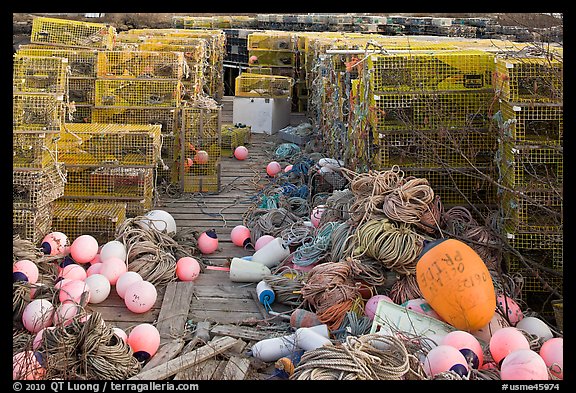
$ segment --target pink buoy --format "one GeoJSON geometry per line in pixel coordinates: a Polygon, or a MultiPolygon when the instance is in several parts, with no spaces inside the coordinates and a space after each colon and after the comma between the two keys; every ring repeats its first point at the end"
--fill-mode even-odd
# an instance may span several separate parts
{"type": "Polygon", "coordinates": [[[257,239],[254,247],[256,252],[257,251],[259,250],[267,244],[275,239],[275,237],[270,235],[262,235],[257,239]]]}
{"type": "Polygon", "coordinates": [[[473,335],[478,339],[483,341],[488,344],[492,336],[496,331],[504,327],[510,327],[510,325],[506,319],[497,311],[495,311],[494,315],[488,324],[481,328],[470,332],[473,335]]]}
{"type": "Polygon", "coordinates": [[[22,259],[13,264],[13,281],[26,281],[32,284],[36,284],[38,280],[39,276],[39,271],[37,265],[33,262],[26,259],[22,259]]]}
{"type": "Polygon", "coordinates": [[[215,230],[211,229],[204,232],[200,235],[197,241],[197,245],[202,254],[211,254],[215,252],[218,248],[218,238],[215,230]]]}
{"type": "Polygon", "coordinates": [[[33,351],[28,350],[26,351],[19,352],[13,355],[13,380],[40,380],[44,378],[46,370],[42,366],[39,360],[40,354],[33,351]]]}
{"type": "Polygon", "coordinates": [[[58,290],[60,290],[63,286],[72,281],[73,281],[72,279],[64,278],[61,277],[57,279],[54,285],[54,288],[58,290]]]}
{"type": "Polygon", "coordinates": [[[59,277],[65,278],[73,280],[78,280],[82,281],[86,279],[87,275],[86,269],[84,267],[74,263],[64,266],[59,274],[59,277]]]}
{"type": "Polygon", "coordinates": [[[79,280],[72,280],[62,286],[59,291],[59,299],[61,303],[71,302],[81,304],[82,298],[85,295],[85,299],[83,305],[87,304],[90,299],[90,293],[89,288],[85,281],[79,280]]]}
{"type": "Polygon", "coordinates": [[[89,265],[94,265],[102,262],[101,258],[99,253],[97,254],[96,254],[94,258],[89,262],[91,264],[89,265]]]}
{"type": "Polygon", "coordinates": [[[273,177],[275,176],[282,171],[282,167],[281,166],[278,162],[274,161],[272,161],[267,165],[266,170],[267,174],[271,177],[273,177]]]}
{"type": "Polygon", "coordinates": [[[371,319],[369,320],[373,320],[377,309],[378,304],[380,300],[384,300],[389,302],[394,303],[391,298],[385,295],[375,295],[370,298],[366,303],[365,308],[365,315],[371,319]]]}
{"type": "Polygon", "coordinates": [[[125,331],[117,327],[113,327],[112,329],[114,333],[126,343],[127,343],[127,339],[128,337],[125,331]]]}
{"type": "Polygon", "coordinates": [[[251,241],[250,233],[250,229],[243,225],[238,225],[232,229],[231,234],[231,239],[233,243],[237,246],[241,247],[245,247],[249,245],[251,241]]]}
{"type": "Polygon", "coordinates": [[[104,275],[100,274],[93,274],[86,278],[85,283],[87,284],[89,292],[90,292],[89,303],[94,304],[98,304],[102,302],[107,299],[109,295],[111,290],[111,286],[109,281],[104,275]]]}
{"type": "Polygon", "coordinates": [[[546,340],[542,345],[539,351],[539,355],[541,356],[549,370],[551,374],[560,379],[563,379],[563,337],[557,337],[546,340]]]}
{"type": "Polygon", "coordinates": [[[52,325],[53,321],[54,308],[51,302],[45,299],[35,299],[26,306],[22,314],[22,321],[25,328],[30,332],[36,334],[42,329],[52,325]]]}
{"type": "Polygon", "coordinates": [[[45,331],[55,329],[55,327],[53,326],[48,326],[50,327],[43,328],[39,331],[38,332],[34,337],[32,345],[32,350],[35,351],[43,344],[43,335],[45,331]]]}
{"type": "Polygon", "coordinates": [[[128,335],[127,341],[133,352],[133,356],[142,362],[147,360],[156,354],[160,344],[160,335],[158,329],[150,323],[144,323],[136,326],[132,329],[128,335]]]}
{"type": "Polygon", "coordinates": [[[509,354],[513,351],[520,349],[529,349],[530,345],[526,337],[522,333],[521,331],[514,327],[505,327],[496,331],[492,336],[489,343],[489,349],[494,361],[499,364],[509,354]]]}
{"type": "Polygon", "coordinates": [[[71,302],[67,302],[59,305],[56,310],[54,314],[54,325],[60,325],[67,326],[71,324],[74,318],[78,315],[80,311],[80,307],[76,304],[71,302]]]}
{"type": "Polygon", "coordinates": [[[547,365],[540,355],[534,351],[529,349],[518,349],[509,353],[503,360],[500,369],[500,376],[501,380],[548,380],[549,378],[547,365]]]}
{"type": "Polygon", "coordinates": [[[423,363],[423,367],[426,373],[430,378],[442,372],[449,371],[453,371],[462,376],[468,374],[468,363],[463,354],[457,349],[449,345],[438,345],[430,350],[426,356],[423,363]]]}
{"type": "Polygon", "coordinates": [[[75,239],[72,243],[70,247],[70,254],[73,259],[78,263],[88,263],[95,257],[98,252],[98,242],[93,236],[89,235],[81,235],[75,239]]]}
{"type": "Polygon", "coordinates": [[[315,207],[314,207],[311,214],[311,222],[314,227],[317,228],[319,227],[321,218],[327,206],[323,205],[319,205],[315,207]]]}
{"type": "Polygon", "coordinates": [[[291,165],[287,165],[284,169],[284,172],[287,173],[292,170],[293,166],[294,165],[289,164],[291,165]]]}
{"type": "Polygon", "coordinates": [[[94,274],[99,274],[101,270],[102,266],[102,263],[96,263],[92,265],[86,270],[87,276],[88,277],[94,274]]]}
{"type": "Polygon", "coordinates": [[[202,150],[198,151],[194,157],[194,162],[200,164],[207,164],[209,161],[209,155],[206,151],[202,150]]]}
{"type": "Polygon", "coordinates": [[[497,296],[496,301],[497,307],[502,314],[506,316],[511,325],[511,326],[515,326],[524,316],[521,310],[519,305],[511,298],[506,295],[501,293],[497,296]]]}
{"type": "Polygon", "coordinates": [[[249,64],[257,64],[258,62],[258,57],[255,55],[253,55],[249,57],[249,64]]]}
{"type": "Polygon", "coordinates": [[[55,231],[46,235],[42,240],[40,248],[44,254],[53,256],[58,255],[65,255],[69,251],[68,249],[70,245],[68,241],[68,237],[62,232],[55,231]]]}
{"type": "Polygon", "coordinates": [[[143,279],[139,273],[132,271],[126,271],[120,275],[116,283],[115,288],[117,293],[120,298],[124,299],[127,288],[133,284],[137,282],[143,281],[143,279]]]}
{"type": "Polygon", "coordinates": [[[127,267],[126,262],[118,258],[114,257],[110,257],[107,261],[102,262],[102,266],[100,270],[100,274],[104,275],[109,281],[111,285],[116,285],[117,280],[121,275],[127,271],[127,267]]]}
{"type": "Polygon", "coordinates": [[[441,321],[444,321],[440,315],[435,311],[434,311],[430,305],[425,299],[421,298],[417,298],[415,299],[410,299],[401,304],[402,306],[410,310],[418,313],[423,314],[441,321]]]}
{"type": "Polygon", "coordinates": [[[441,345],[449,345],[454,347],[462,353],[472,368],[478,369],[484,362],[482,345],[480,343],[473,335],[465,331],[457,330],[448,333],[442,338],[441,345]]]}
{"type": "Polygon", "coordinates": [[[199,262],[195,258],[191,257],[182,257],[177,261],[176,266],[176,274],[179,280],[184,281],[194,281],[199,275],[201,270],[199,262]]]}
{"type": "Polygon", "coordinates": [[[247,148],[244,146],[239,146],[235,148],[234,152],[234,156],[236,159],[241,161],[246,159],[247,158],[249,153],[247,148]]]}
{"type": "Polygon", "coordinates": [[[157,291],[154,285],[147,281],[139,281],[129,286],[126,290],[124,300],[125,304],[130,311],[140,314],[149,311],[155,304],[157,297],[157,291]]]}

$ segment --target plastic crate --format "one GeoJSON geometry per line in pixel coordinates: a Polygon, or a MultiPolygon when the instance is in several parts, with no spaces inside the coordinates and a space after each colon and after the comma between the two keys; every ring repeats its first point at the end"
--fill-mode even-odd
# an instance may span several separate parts
{"type": "Polygon", "coordinates": [[[509,232],[513,233],[517,231],[561,231],[563,224],[563,202],[562,189],[557,190],[522,191],[522,195],[518,195],[513,192],[507,190],[503,190],[501,207],[502,211],[502,226],[509,232]]]}
{"type": "Polygon", "coordinates": [[[124,222],[126,218],[126,203],[119,201],[78,201],[66,199],[60,199],[55,202],[52,224],[52,230],[61,232],[66,234],[71,240],[81,235],[88,234],[92,236],[97,240],[98,244],[104,244],[116,238],[116,231],[124,222]]]}
{"type": "Polygon", "coordinates": [[[116,33],[116,28],[105,24],[72,20],[43,17],[35,17],[32,22],[32,29],[30,39],[31,43],[56,45],[85,48],[105,49],[109,50],[113,49],[116,33]]]}
{"type": "Polygon", "coordinates": [[[105,167],[99,166],[85,167],[73,166],[67,165],[67,180],[64,193],[65,197],[116,198],[141,199],[148,197],[153,194],[155,186],[155,180],[153,176],[153,168],[121,167],[105,167]]]}
{"type": "Polygon", "coordinates": [[[64,96],[67,90],[67,79],[68,59],[64,58],[47,56],[31,56],[15,54],[13,61],[13,92],[18,93],[24,92],[39,93],[47,93],[54,94],[58,96],[64,96]]]}
{"type": "Polygon", "coordinates": [[[28,45],[21,45],[17,52],[20,55],[35,56],[50,56],[64,58],[68,58],[69,74],[70,78],[82,77],[89,78],[96,78],[96,68],[98,51],[91,49],[61,49],[46,48],[46,45],[36,45],[30,44],[28,45]]]}
{"type": "Polygon", "coordinates": [[[58,145],[60,160],[68,165],[103,165],[126,166],[155,166],[160,157],[161,131],[161,125],[110,124],[94,123],[69,123],[64,125],[58,145]]]}
{"type": "Polygon", "coordinates": [[[12,161],[14,170],[21,169],[43,169],[57,163],[58,161],[57,142],[60,134],[56,132],[13,131],[13,154],[12,161]]]}
{"type": "Polygon", "coordinates": [[[243,73],[235,79],[235,96],[246,97],[273,98],[291,98],[292,92],[293,79],[288,77],[269,75],[263,75],[248,73],[243,73]]]}
{"type": "Polygon", "coordinates": [[[562,150],[553,146],[514,144],[503,140],[498,147],[498,169],[503,183],[506,187],[514,189],[532,190],[537,189],[557,189],[562,187],[563,181],[563,154],[562,150]]]}
{"type": "Polygon", "coordinates": [[[134,78],[157,79],[181,79],[183,75],[184,63],[184,54],[180,52],[156,51],[141,51],[102,51],[98,53],[97,70],[97,77],[102,78],[114,78],[127,79],[134,78]]]}
{"type": "Polygon", "coordinates": [[[12,175],[13,183],[13,209],[36,209],[59,198],[64,195],[64,187],[66,180],[66,170],[63,164],[55,164],[41,170],[14,170],[12,175]]]}
{"type": "Polygon", "coordinates": [[[39,245],[40,240],[51,231],[52,221],[55,202],[51,202],[37,208],[31,209],[23,209],[13,208],[12,223],[13,235],[19,235],[21,239],[28,240],[39,245]]]}
{"type": "Polygon", "coordinates": [[[162,134],[172,134],[178,130],[177,119],[180,109],[176,108],[94,108],[92,112],[92,122],[99,123],[132,124],[138,124],[142,125],[149,124],[158,124],[162,126],[161,130],[162,134]]]}
{"type": "Polygon", "coordinates": [[[64,102],[56,96],[51,94],[37,93],[13,93],[13,131],[30,131],[34,130],[41,131],[59,131],[64,113],[64,102]]]}
{"type": "Polygon", "coordinates": [[[445,130],[439,131],[433,130],[431,131],[419,131],[405,132],[399,131],[379,132],[378,137],[375,141],[378,147],[375,154],[376,165],[380,168],[390,167],[397,165],[404,167],[440,167],[444,165],[455,166],[489,166],[493,161],[497,146],[495,134],[487,131],[463,130],[445,130]]]}
{"type": "Polygon", "coordinates": [[[493,84],[497,94],[504,100],[518,103],[525,102],[545,102],[562,103],[563,99],[563,61],[555,58],[527,57],[519,57],[515,58],[507,57],[497,57],[494,59],[495,65],[495,74],[493,84]]]}
{"type": "Polygon", "coordinates": [[[148,79],[144,80],[138,79],[124,80],[102,79],[96,79],[95,107],[131,107],[136,108],[169,107],[174,108],[180,106],[181,96],[181,82],[177,80],[160,80],[148,79]]]}
{"type": "Polygon", "coordinates": [[[563,138],[563,106],[551,104],[518,104],[502,101],[500,103],[500,110],[503,122],[500,126],[503,136],[512,142],[519,143],[530,143],[556,145],[561,145],[563,138]]]}

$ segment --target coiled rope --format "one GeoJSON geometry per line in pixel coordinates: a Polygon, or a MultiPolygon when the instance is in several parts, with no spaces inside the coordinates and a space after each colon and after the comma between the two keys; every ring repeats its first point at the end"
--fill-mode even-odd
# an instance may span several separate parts
{"type": "Polygon", "coordinates": [[[318,229],[314,236],[310,241],[306,241],[299,246],[293,254],[292,264],[299,266],[309,266],[325,259],[329,256],[328,249],[331,243],[331,235],[336,228],[342,224],[334,222],[329,222],[318,229]]]}
{"type": "Polygon", "coordinates": [[[411,178],[384,196],[382,207],[382,212],[389,218],[393,220],[410,224],[419,223],[421,218],[429,209],[428,205],[432,203],[434,199],[434,193],[427,179],[423,178],[411,178]]]}

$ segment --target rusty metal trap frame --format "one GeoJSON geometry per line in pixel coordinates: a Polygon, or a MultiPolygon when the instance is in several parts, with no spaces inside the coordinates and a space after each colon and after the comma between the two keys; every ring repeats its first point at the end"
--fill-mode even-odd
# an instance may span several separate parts
{"type": "Polygon", "coordinates": [[[374,92],[397,91],[424,91],[437,90],[441,91],[468,90],[492,88],[492,75],[494,68],[494,56],[490,53],[478,50],[439,50],[435,51],[423,50],[397,50],[390,54],[376,54],[368,56],[367,67],[371,72],[371,86],[374,92]]]}
{"type": "Polygon", "coordinates": [[[83,48],[108,49],[113,49],[116,33],[115,27],[100,23],[86,22],[73,20],[52,18],[48,17],[35,17],[32,22],[32,29],[30,38],[30,42],[36,44],[47,44],[69,46],[83,48]]]}
{"type": "Polygon", "coordinates": [[[162,107],[176,107],[180,106],[181,96],[181,81],[177,80],[143,79],[96,79],[95,107],[130,107],[139,108],[162,107]]]}
{"type": "Polygon", "coordinates": [[[67,91],[67,70],[69,66],[68,58],[64,58],[48,56],[35,56],[21,55],[17,53],[13,57],[13,92],[17,93],[22,92],[26,92],[49,93],[64,96],[67,91]]]}
{"type": "Polygon", "coordinates": [[[13,181],[12,185],[13,195],[13,209],[36,209],[59,198],[64,195],[64,188],[66,181],[66,167],[61,163],[57,163],[41,170],[14,170],[12,176],[13,181]]]}
{"type": "Polygon", "coordinates": [[[422,168],[401,167],[406,176],[413,176],[419,178],[426,178],[435,195],[438,195],[444,205],[497,205],[497,188],[489,179],[493,178],[491,167],[482,167],[472,168],[468,167],[422,168]]]}
{"type": "Polygon", "coordinates": [[[391,167],[396,164],[405,167],[435,167],[447,165],[452,166],[489,166],[493,161],[497,145],[496,134],[486,130],[463,130],[437,130],[415,131],[385,131],[378,132],[378,138],[374,141],[376,145],[374,159],[376,167],[380,168],[391,167]]]}
{"type": "Polygon", "coordinates": [[[534,144],[516,144],[503,140],[498,145],[497,160],[496,160],[503,185],[509,188],[527,190],[544,189],[548,190],[561,188],[563,181],[563,154],[562,150],[559,146],[555,146],[534,144]]]}
{"type": "Polygon", "coordinates": [[[171,134],[177,131],[176,127],[179,109],[177,107],[161,108],[123,108],[119,107],[97,108],[95,107],[92,112],[92,122],[99,123],[132,124],[158,124],[162,126],[161,130],[162,134],[171,134]]]}
{"type": "Polygon", "coordinates": [[[97,70],[97,78],[113,78],[128,79],[132,78],[151,79],[181,79],[184,72],[184,54],[180,52],[156,51],[149,51],[140,50],[136,51],[101,51],[98,53],[97,70]]]}
{"type": "Polygon", "coordinates": [[[161,125],[116,124],[104,123],[65,123],[58,144],[59,160],[71,166],[92,166],[96,165],[105,166],[155,166],[160,159],[161,143],[161,125]]]}
{"type": "Polygon", "coordinates": [[[63,98],[53,94],[39,93],[13,93],[12,97],[13,107],[13,131],[30,131],[34,130],[47,132],[52,131],[59,131],[62,121],[63,123],[64,107],[63,98]]]}
{"type": "Polygon", "coordinates": [[[68,78],[68,101],[73,102],[77,105],[95,105],[95,90],[96,78],[68,78]]]}
{"type": "Polygon", "coordinates": [[[500,112],[502,116],[502,125],[500,126],[503,137],[517,143],[533,143],[540,144],[561,145],[563,138],[563,105],[547,103],[521,104],[513,103],[505,101],[500,101],[500,112]]]}
{"type": "Polygon", "coordinates": [[[55,202],[52,224],[52,230],[61,232],[66,234],[70,239],[74,239],[79,236],[85,234],[89,234],[95,238],[99,244],[104,244],[109,241],[114,240],[116,231],[126,219],[126,203],[117,201],[77,201],[65,199],[60,199],[55,202]]]}
{"type": "Polygon", "coordinates": [[[64,196],[77,198],[80,197],[116,199],[126,198],[131,199],[138,199],[149,198],[153,195],[155,187],[154,168],[150,167],[115,167],[93,166],[75,166],[67,165],[67,181],[65,187],[64,196]]]}
{"type": "Polygon", "coordinates": [[[291,98],[292,92],[292,87],[294,82],[293,78],[274,75],[265,75],[249,73],[241,73],[235,80],[235,96],[246,97],[282,98],[291,98]]]}
{"type": "Polygon", "coordinates": [[[37,208],[29,209],[23,209],[13,208],[12,223],[13,235],[18,235],[23,239],[28,240],[34,243],[38,243],[51,229],[54,207],[54,202],[50,202],[37,208]]]}
{"type": "Polygon", "coordinates": [[[71,78],[96,78],[96,67],[98,50],[92,49],[66,49],[52,46],[32,44],[20,45],[17,53],[21,55],[34,56],[50,56],[64,58],[68,59],[69,74],[67,75],[71,78]]]}
{"type": "Polygon", "coordinates": [[[502,212],[502,225],[508,232],[525,231],[561,231],[563,226],[563,203],[562,188],[554,190],[524,190],[520,193],[503,189],[501,206],[502,212]]]}
{"type": "Polygon", "coordinates": [[[60,134],[59,132],[29,131],[19,131],[13,131],[13,154],[12,161],[14,170],[21,169],[42,169],[51,166],[58,162],[57,142],[60,134]]]}
{"type": "Polygon", "coordinates": [[[497,94],[499,94],[501,99],[512,102],[521,103],[533,103],[537,102],[546,103],[562,103],[563,99],[563,61],[555,58],[543,57],[523,57],[499,56],[494,58],[495,66],[495,71],[493,80],[493,84],[497,94]]]}
{"type": "Polygon", "coordinates": [[[391,93],[370,95],[370,113],[369,118],[374,130],[378,131],[385,130],[430,130],[442,128],[487,128],[490,122],[489,113],[494,97],[493,91],[489,90],[482,91],[415,93],[391,93]]]}

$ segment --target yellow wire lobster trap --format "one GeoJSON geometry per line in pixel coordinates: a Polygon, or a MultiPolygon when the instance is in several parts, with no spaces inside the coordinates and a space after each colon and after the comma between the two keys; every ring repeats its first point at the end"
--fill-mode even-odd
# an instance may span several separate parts
{"type": "Polygon", "coordinates": [[[501,204],[502,214],[502,225],[507,232],[528,231],[562,231],[563,221],[563,202],[562,189],[554,190],[536,190],[522,191],[521,195],[513,191],[504,190],[502,194],[502,200],[501,204]]]}
{"type": "Polygon", "coordinates": [[[73,102],[77,105],[95,105],[95,88],[96,78],[69,78],[68,83],[68,101],[73,102]]]}
{"type": "Polygon", "coordinates": [[[67,91],[67,79],[68,59],[64,58],[47,56],[33,56],[21,55],[17,53],[14,55],[13,64],[13,92],[26,92],[49,93],[63,96],[67,91]]]}
{"type": "Polygon", "coordinates": [[[537,102],[562,103],[563,99],[563,61],[557,58],[531,57],[517,57],[513,58],[509,57],[498,57],[494,58],[495,66],[494,78],[493,82],[494,88],[503,100],[520,103],[537,102]]]}
{"type": "Polygon", "coordinates": [[[150,166],[155,166],[160,159],[161,143],[161,125],[82,123],[66,123],[63,128],[58,144],[59,157],[60,161],[72,166],[89,165],[150,166]]]}
{"type": "MultiPolygon", "coordinates": [[[[539,262],[550,261],[544,265],[554,269],[563,269],[563,232],[539,232],[513,231],[509,232],[505,231],[506,242],[512,247],[522,253],[527,250],[531,250],[549,256],[538,260],[539,262]]],[[[511,264],[512,269],[518,269],[524,266],[519,264],[511,264]]]]}
{"type": "Polygon", "coordinates": [[[12,221],[13,235],[19,235],[21,239],[25,239],[37,244],[42,240],[44,236],[50,232],[51,228],[55,202],[50,202],[37,208],[29,209],[25,209],[13,208],[12,221]]]}
{"type": "Polygon", "coordinates": [[[52,230],[61,232],[66,234],[69,239],[74,239],[79,236],[87,234],[93,236],[97,241],[101,245],[115,239],[116,230],[122,225],[126,218],[126,203],[118,201],[79,201],[64,199],[60,199],[54,202],[54,209],[52,221],[52,230]]]}
{"type": "Polygon", "coordinates": [[[218,161],[212,161],[205,164],[203,168],[198,167],[189,172],[185,171],[181,179],[182,189],[184,193],[219,193],[221,189],[221,163],[218,161]]]}
{"type": "Polygon", "coordinates": [[[184,72],[184,54],[180,52],[156,51],[101,51],[98,53],[97,70],[97,77],[102,78],[113,78],[128,79],[132,78],[155,79],[181,79],[184,72]]]}
{"type": "Polygon", "coordinates": [[[17,52],[19,55],[28,56],[48,56],[64,58],[68,58],[69,73],[69,77],[78,77],[95,78],[96,76],[97,50],[91,49],[67,49],[46,47],[46,45],[40,45],[28,44],[26,45],[21,45],[17,52]]]}
{"type": "Polygon", "coordinates": [[[66,170],[63,164],[58,163],[40,170],[14,170],[12,175],[13,183],[13,209],[36,209],[59,198],[64,195],[64,187],[66,180],[66,170]]]}
{"type": "Polygon", "coordinates": [[[250,141],[251,135],[251,126],[244,125],[222,124],[221,129],[221,151],[223,155],[232,155],[236,147],[246,145],[250,141]]]}
{"type": "Polygon", "coordinates": [[[561,188],[563,181],[563,151],[558,147],[548,145],[520,144],[514,144],[504,140],[499,143],[498,149],[497,162],[500,175],[503,185],[509,188],[526,190],[543,189],[549,190],[554,189],[561,188]]]}
{"type": "Polygon", "coordinates": [[[157,125],[161,125],[161,130],[162,134],[171,134],[175,132],[177,127],[177,118],[179,115],[179,108],[122,108],[117,107],[113,108],[93,108],[91,120],[95,123],[135,124],[142,125],[150,124],[157,125]]]}
{"type": "Polygon", "coordinates": [[[294,51],[298,48],[297,46],[298,42],[296,33],[281,31],[254,31],[247,35],[247,49],[264,49],[278,51],[294,51]]]}
{"type": "Polygon", "coordinates": [[[292,87],[294,82],[293,78],[274,75],[264,75],[249,73],[243,73],[235,78],[235,96],[246,97],[282,98],[291,98],[292,92],[292,87]]]}
{"type": "Polygon", "coordinates": [[[32,22],[32,29],[30,39],[30,43],[41,44],[49,44],[63,46],[86,48],[105,49],[109,50],[113,49],[116,35],[116,28],[106,24],[54,18],[44,17],[35,17],[32,22]]]}
{"type": "Polygon", "coordinates": [[[445,91],[460,90],[468,90],[492,88],[492,76],[494,69],[494,56],[487,52],[479,50],[460,50],[456,51],[446,50],[430,51],[408,50],[389,54],[380,54],[370,55],[367,60],[367,67],[371,72],[371,80],[372,88],[375,92],[382,91],[418,91],[441,90],[445,91]]]}
{"type": "Polygon", "coordinates": [[[500,101],[500,110],[502,117],[501,131],[504,137],[516,143],[534,143],[539,144],[562,145],[563,135],[563,105],[545,104],[518,104],[505,101],[500,101]]]}
{"type": "Polygon", "coordinates": [[[95,106],[100,107],[133,107],[138,108],[161,107],[169,107],[174,108],[180,106],[181,96],[181,81],[175,80],[134,79],[130,80],[96,79],[95,106]]]}
{"type": "Polygon", "coordinates": [[[59,132],[27,131],[13,131],[13,154],[12,161],[14,170],[21,169],[42,169],[51,166],[58,162],[57,142],[59,138],[59,132]]]}
{"type": "Polygon", "coordinates": [[[94,109],[94,105],[79,105],[73,104],[75,105],[67,105],[65,111],[65,118],[66,122],[71,123],[90,123],[92,120],[92,114],[94,109]]]}
{"type": "Polygon", "coordinates": [[[255,64],[259,66],[272,67],[297,67],[297,53],[293,51],[276,50],[276,51],[265,49],[248,49],[248,54],[249,58],[256,57],[256,60],[251,64],[255,64]]]}
{"type": "Polygon", "coordinates": [[[13,103],[13,131],[29,131],[33,130],[44,131],[59,131],[63,121],[64,109],[64,101],[55,95],[42,93],[15,93],[12,95],[13,103]]]}

